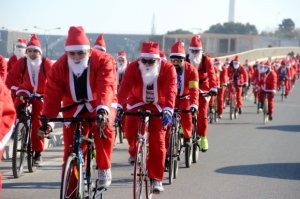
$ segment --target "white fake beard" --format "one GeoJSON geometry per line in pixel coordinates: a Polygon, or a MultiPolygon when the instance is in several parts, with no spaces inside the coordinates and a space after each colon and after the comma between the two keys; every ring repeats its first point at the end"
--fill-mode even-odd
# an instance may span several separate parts
{"type": "Polygon", "coordinates": [[[27,56],[27,64],[31,66],[33,70],[36,70],[39,66],[40,68],[40,66],[42,62],[41,56],[38,56],[36,59],[32,60],[27,54],[26,58],[27,56]]]}
{"type": "Polygon", "coordinates": [[[14,54],[17,58],[18,59],[24,56],[25,56],[26,49],[24,48],[16,48],[15,47],[14,54]]]}
{"type": "Polygon", "coordinates": [[[199,65],[201,62],[202,56],[202,52],[200,52],[196,54],[190,53],[189,52],[189,57],[191,64],[197,68],[198,70],[199,65]]]}
{"type": "Polygon", "coordinates": [[[159,73],[160,65],[161,64],[157,63],[152,66],[148,67],[144,64],[139,61],[139,69],[140,69],[143,81],[144,84],[147,85],[152,85],[154,81],[155,78],[158,77],[159,73]]]}
{"type": "Polygon", "coordinates": [[[233,68],[236,69],[238,69],[240,65],[238,64],[233,64],[233,68]]]}
{"type": "Polygon", "coordinates": [[[81,76],[83,72],[88,66],[89,57],[85,57],[81,59],[79,63],[74,63],[76,62],[72,59],[68,57],[68,64],[69,68],[73,73],[75,75],[78,77],[80,77],[81,76]]]}
{"type": "Polygon", "coordinates": [[[122,64],[117,62],[117,68],[118,74],[123,74],[126,68],[127,64],[127,62],[123,62],[122,64]]]}

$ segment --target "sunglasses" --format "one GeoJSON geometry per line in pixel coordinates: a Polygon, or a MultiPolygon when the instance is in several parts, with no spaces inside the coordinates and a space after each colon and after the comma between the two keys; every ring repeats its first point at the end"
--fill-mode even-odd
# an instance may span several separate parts
{"type": "Polygon", "coordinates": [[[172,58],[169,60],[173,63],[181,63],[185,60],[176,58],[172,58]]]}
{"type": "Polygon", "coordinates": [[[78,56],[82,56],[86,54],[86,51],[70,51],[67,53],[71,56],[75,56],[77,53],[78,56]]]}
{"type": "Polygon", "coordinates": [[[156,59],[146,59],[142,58],[141,61],[143,64],[147,64],[148,62],[149,65],[153,65],[156,61],[156,59]]]}
{"type": "Polygon", "coordinates": [[[33,52],[34,53],[38,53],[40,51],[35,49],[34,50],[32,49],[28,49],[27,52],[29,53],[33,52]]]}

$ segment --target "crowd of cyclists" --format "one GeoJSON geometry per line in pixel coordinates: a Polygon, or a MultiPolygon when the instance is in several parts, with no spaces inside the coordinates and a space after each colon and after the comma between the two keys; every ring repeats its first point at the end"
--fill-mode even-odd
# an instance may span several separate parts
{"type": "MultiPolygon", "coordinates": [[[[37,36],[33,34],[28,43],[23,39],[17,39],[14,54],[7,63],[1,56],[1,95],[7,88],[15,107],[10,106],[11,116],[7,123],[7,132],[0,136],[0,152],[13,132],[14,123],[22,118],[16,117],[23,107],[31,104],[32,108],[31,117],[31,129],[32,149],[34,153],[34,164],[41,166],[45,137],[53,131],[54,124],[42,122],[41,118],[56,118],[61,111],[63,117],[94,117],[99,118],[93,123],[81,123],[82,134],[86,136],[91,132],[104,131],[105,139],[100,138],[98,133],[94,133],[94,138],[96,150],[96,162],[98,170],[98,187],[108,188],[112,181],[111,160],[115,138],[114,131],[114,123],[120,123],[128,145],[129,163],[134,165],[135,159],[138,124],[138,118],[122,116],[124,112],[150,111],[161,115],[161,117],[151,117],[148,128],[149,134],[149,150],[147,167],[148,171],[147,176],[152,179],[152,188],[157,192],[164,191],[162,183],[167,162],[166,155],[170,130],[174,109],[188,110],[190,114],[178,113],[181,117],[182,137],[184,146],[190,146],[193,126],[192,118],[197,117],[197,139],[202,152],[206,152],[208,148],[208,134],[209,112],[216,111],[216,120],[221,120],[224,116],[224,110],[230,102],[230,95],[235,94],[235,111],[238,115],[243,113],[243,99],[249,99],[253,92],[254,103],[258,105],[258,113],[263,109],[265,93],[268,93],[268,118],[272,121],[275,104],[274,98],[277,91],[284,89],[281,95],[285,98],[289,95],[296,80],[300,75],[300,57],[292,52],[284,57],[259,61],[253,60],[247,60],[241,64],[239,55],[223,60],[217,57],[213,58],[204,52],[200,36],[196,35],[192,37],[186,53],[184,44],[180,41],[176,41],[172,46],[168,57],[161,51],[157,42],[146,41],[141,44],[140,58],[129,62],[125,51],[120,51],[116,58],[106,52],[106,43],[101,33],[92,47],[82,27],[71,26],[69,30],[65,45],[65,53],[54,63],[49,59],[43,56],[42,48],[37,36]],[[29,101],[25,101],[20,97],[15,96],[39,96],[29,101]]],[[[63,159],[63,168],[72,144],[73,136],[76,126],[71,123],[65,123],[63,127],[64,150],[63,159]]],[[[82,144],[84,155],[86,155],[87,144],[82,144]]]]}

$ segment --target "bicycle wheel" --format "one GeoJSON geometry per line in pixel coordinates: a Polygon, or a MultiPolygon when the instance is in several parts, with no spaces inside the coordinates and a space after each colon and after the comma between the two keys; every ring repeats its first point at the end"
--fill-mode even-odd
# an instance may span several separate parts
{"type": "Polygon", "coordinates": [[[168,174],[169,174],[168,178],[169,184],[172,184],[172,182],[174,175],[173,171],[174,159],[174,151],[175,147],[174,138],[174,134],[172,131],[170,134],[169,143],[168,158],[167,156],[168,160],[168,174]]]}
{"type": "Polygon", "coordinates": [[[15,127],[14,130],[13,134],[14,134],[13,146],[12,163],[12,169],[14,178],[16,178],[20,177],[23,172],[24,162],[26,147],[26,128],[23,123],[19,122],[18,122],[15,127]]]}
{"type": "MultiPolygon", "coordinates": [[[[85,195],[91,196],[89,197],[92,198],[93,192],[97,191],[96,190],[96,186],[97,172],[97,168],[95,158],[95,150],[93,144],[89,144],[87,154],[87,162],[85,176],[85,195]]],[[[91,138],[90,136],[89,138],[91,138]]]]}
{"type": "Polygon", "coordinates": [[[60,194],[60,198],[63,199],[74,198],[78,198],[82,199],[83,197],[84,184],[83,179],[83,172],[81,164],[79,164],[76,154],[72,153],[68,158],[65,165],[64,170],[62,177],[61,187],[60,194]]]}
{"type": "Polygon", "coordinates": [[[137,144],[135,160],[134,165],[134,172],[133,187],[133,191],[134,199],[141,199],[142,197],[143,184],[145,176],[145,172],[146,172],[144,169],[142,159],[143,159],[142,144],[138,142],[137,144]]]}
{"type": "Polygon", "coordinates": [[[185,164],[187,168],[189,168],[192,162],[191,151],[191,147],[189,146],[185,146],[185,164]]]}
{"type": "Polygon", "coordinates": [[[176,179],[178,175],[179,163],[180,159],[181,145],[181,137],[178,130],[176,132],[175,130],[174,137],[174,155],[173,160],[174,158],[174,164],[173,169],[174,167],[173,171],[174,170],[173,174],[173,178],[176,179]]]}
{"type": "Polygon", "coordinates": [[[263,107],[263,122],[265,125],[268,121],[268,110],[267,105],[268,107],[267,103],[268,103],[266,98],[268,97],[265,97],[263,107]]]}
{"type": "Polygon", "coordinates": [[[31,141],[29,137],[28,137],[29,139],[27,147],[27,159],[28,171],[31,173],[36,171],[37,167],[34,163],[33,158],[33,154],[31,141]]]}
{"type": "Polygon", "coordinates": [[[198,141],[197,136],[197,132],[196,121],[193,121],[193,125],[192,138],[192,159],[193,163],[197,163],[198,162],[199,154],[200,147],[198,141]]]}
{"type": "Polygon", "coordinates": [[[230,116],[230,120],[232,120],[234,116],[235,107],[234,106],[234,102],[233,95],[230,100],[230,111],[229,112],[230,116]]]}

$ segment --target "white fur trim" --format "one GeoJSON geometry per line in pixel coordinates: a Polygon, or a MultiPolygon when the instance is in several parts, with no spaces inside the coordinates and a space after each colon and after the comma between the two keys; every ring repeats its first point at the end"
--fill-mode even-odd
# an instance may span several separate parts
{"type": "Polygon", "coordinates": [[[14,128],[14,124],[13,124],[10,129],[2,139],[1,141],[0,139],[0,150],[4,150],[3,149],[8,141],[9,141],[10,138],[14,128]]]}
{"type": "Polygon", "coordinates": [[[190,45],[189,50],[202,50],[202,47],[191,47],[190,45]]]}
{"type": "Polygon", "coordinates": [[[106,48],[102,47],[104,46],[98,45],[94,45],[94,48],[98,49],[103,50],[106,52],[106,48]]]}
{"type": "Polygon", "coordinates": [[[76,51],[85,50],[89,50],[90,49],[90,45],[68,45],[70,46],[65,46],[65,51],[76,51]]]}
{"type": "Polygon", "coordinates": [[[28,47],[27,45],[26,50],[30,49],[34,49],[39,50],[42,55],[42,49],[39,47],[32,45],[29,46],[28,47]]]}
{"type": "Polygon", "coordinates": [[[110,110],[108,106],[103,105],[99,105],[98,107],[97,105],[96,111],[100,110],[98,109],[103,109],[107,111],[107,113],[110,113],[110,110]]]}
{"type": "Polygon", "coordinates": [[[111,103],[111,107],[117,109],[118,107],[118,103],[111,103]]]}
{"type": "Polygon", "coordinates": [[[19,87],[15,86],[13,86],[9,89],[14,90],[18,90],[19,87]]]}
{"type": "Polygon", "coordinates": [[[160,58],[159,54],[144,53],[140,53],[140,57],[147,58],[160,58]]]}
{"type": "Polygon", "coordinates": [[[190,107],[191,109],[192,107],[195,108],[197,110],[198,110],[198,106],[195,104],[191,104],[190,107]]]}
{"type": "Polygon", "coordinates": [[[126,109],[129,110],[136,108],[145,104],[147,103],[141,102],[137,103],[136,104],[132,105],[127,104],[126,109]]]}
{"type": "Polygon", "coordinates": [[[164,111],[168,111],[172,113],[173,115],[174,111],[173,108],[169,107],[166,107],[162,110],[164,111]]]}
{"type": "Polygon", "coordinates": [[[27,45],[25,43],[17,42],[16,41],[15,46],[19,46],[26,47],[27,45]]]}
{"type": "Polygon", "coordinates": [[[185,54],[183,53],[172,53],[171,52],[170,57],[173,56],[179,56],[185,58],[185,54]]]}
{"type": "Polygon", "coordinates": [[[18,94],[24,92],[22,93],[26,93],[28,97],[32,95],[31,94],[28,90],[21,89],[16,92],[17,96],[18,94]]]}

